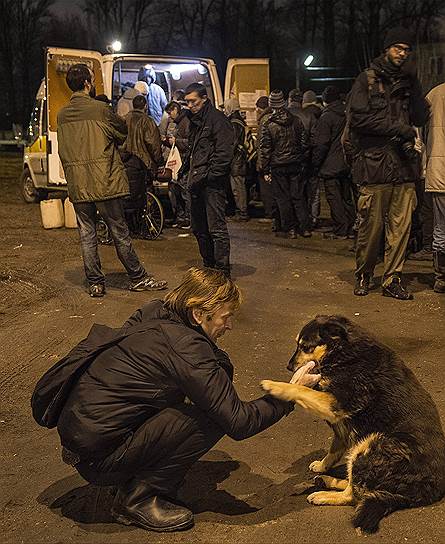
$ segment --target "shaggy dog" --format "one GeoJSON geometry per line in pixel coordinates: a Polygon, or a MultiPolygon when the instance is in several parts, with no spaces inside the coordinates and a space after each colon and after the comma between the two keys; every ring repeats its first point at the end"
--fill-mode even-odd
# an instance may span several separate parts
{"type": "Polygon", "coordinates": [[[318,316],[303,327],[298,338],[297,348],[288,365],[289,370],[295,370],[312,360],[317,363],[312,372],[321,374],[321,379],[315,390],[299,385],[266,380],[261,383],[264,390],[279,398],[298,403],[326,420],[334,432],[334,438],[329,451],[322,460],[313,462],[309,468],[315,473],[324,473],[340,460],[343,454],[347,454],[348,480],[340,480],[325,475],[318,478],[329,491],[317,491],[308,496],[307,501],[316,505],[356,505],[353,526],[366,533],[376,532],[383,517],[398,509],[427,505],[439,500],[445,495],[445,440],[438,412],[430,396],[422,387],[412,372],[392,350],[377,341],[352,322],[342,316],[318,316]]]}

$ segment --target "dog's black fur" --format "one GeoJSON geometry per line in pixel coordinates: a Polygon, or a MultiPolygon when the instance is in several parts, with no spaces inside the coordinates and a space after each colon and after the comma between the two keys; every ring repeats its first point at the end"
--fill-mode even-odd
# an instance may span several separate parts
{"type": "Polygon", "coordinates": [[[322,376],[318,389],[332,394],[336,398],[337,409],[346,413],[340,422],[331,425],[335,433],[343,439],[350,456],[350,475],[356,507],[352,525],[366,532],[375,532],[382,518],[397,509],[431,504],[445,495],[445,440],[439,415],[431,397],[424,389],[411,371],[395,353],[345,317],[337,316],[318,316],[301,329],[297,349],[288,365],[289,370],[294,370],[308,360],[316,347],[324,345],[326,349],[314,372],[319,372],[322,376]],[[374,432],[377,436],[370,442],[369,449],[353,458],[354,447],[359,441],[366,440],[374,432]]]}

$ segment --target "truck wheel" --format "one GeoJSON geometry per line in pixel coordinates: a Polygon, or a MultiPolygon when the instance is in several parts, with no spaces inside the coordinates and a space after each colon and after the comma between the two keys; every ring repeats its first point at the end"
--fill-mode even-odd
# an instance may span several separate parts
{"type": "Polygon", "coordinates": [[[26,203],[36,203],[45,198],[47,194],[45,190],[37,189],[34,185],[32,177],[28,168],[25,168],[22,173],[20,178],[21,184],[21,189],[22,195],[26,203]]]}

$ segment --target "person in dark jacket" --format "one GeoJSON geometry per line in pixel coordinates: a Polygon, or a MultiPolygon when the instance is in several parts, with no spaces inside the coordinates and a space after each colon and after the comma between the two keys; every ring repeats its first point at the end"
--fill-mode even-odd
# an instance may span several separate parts
{"type": "Polygon", "coordinates": [[[234,153],[231,165],[230,180],[231,187],[236,206],[236,219],[243,221],[248,221],[249,217],[247,209],[248,203],[246,185],[247,162],[246,157],[246,152],[244,145],[246,130],[246,124],[240,113],[240,105],[238,99],[234,98],[229,98],[224,103],[224,112],[232,124],[234,132],[234,153]]]}
{"type": "Polygon", "coordinates": [[[130,278],[130,290],[137,291],[165,289],[168,282],[161,280],[157,280],[146,272],[133,248],[124,213],[123,197],[129,196],[129,182],[117,146],[123,143],[127,134],[127,127],[125,122],[120,116],[116,115],[108,105],[95,99],[94,75],[86,64],[76,64],[71,66],[67,73],[66,80],[68,86],[73,92],[70,103],[59,111],[57,120],[58,130],[58,151],[65,173],[70,198],[74,205],[80,238],[86,278],[89,285],[89,294],[93,297],[103,297],[105,293],[105,277],[102,271],[99,257],[96,228],[98,210],[112,235],[116,251],[130,278]]]}
{"type": "Polygon", "coordinates": [[[326,198],[330,208],[333,225],[333,233],[324,233],[323,238],[334,239],[345,239],[349,237],[354,238],[352,230],[355,219],[355,213],[349,169],[345,161],[341,141],[346,120],[344,103],[340,100],[340,93],[337,87],[328,85],[323,92],[322,97],[325,107],[318,121],[314,131],[312,155],[312,164],[315,175],[324,182],[326,198]]]}
{"type": "Polygon", "coordinates": [[[183,174],[187,176],[187,182],[191,197],[191,225],[196,238],[204,266],[223,270],[226,275],[230,277],[230,240],[225,217],[226,188],[229,181],[230,171],[234,148],[234,135],[231,123],[222,112],[218,111],[212,104],[207,95],[206,87],[201,84],[195,83],[188,86],[185,91],[185,99],[189,110],[190,126],[188,155],[184,164],[183,174]]]}
{"type": "Polygon", "coordinates": [[[414,71],[414,64],[407,62],[414,43],[414,36],[406,28],[396,28],[389,31],[384,42],[384,53],[372,62],[370,68],[358,75],[351,92],[348,105],[350,113],[350,139],[356,151],[352,171],[354,180],[360,187],[358,210],[360,221],[357,240],[354,295],[367,296],[380,249],[382,235],[385,231],[385,251],[382,290],[383,295],[409,301],[413,297],[400,282],[410,231],[413,212],[416,206],[415,182],[420,178],[420,157],[414,148],[416,132],[413,126],[422,127],[428,119],[429,109],[414,71]]]}
{"type": "MultiPolygon", "coordinates": [[[[190,122],[187,109],[182,107],[180,103],[176,101],[172,101],[167,104],[165,110],[171,122],[172,120],[174,127],[174,132],[166,137],[167,146],[171,147],[176,146],[183,162],[185,161],[188,151],[190,122]]],[[[169,194],[174,212],[175,216],[175,223],[172,225],[184,229],[190,229],[190,194],[187,187],[186,181],[183,175],[179,175],[177,180],[172,180],[169,184],[169,194]]]]}
{"type": "MultiPolygon", "coordinates": [[[[252,401],[241,401],[233,385],[233,367],[227,354],[217,346],[218,339],[232,328],[232,319],[242,300],[238,287],[219,270],[191,268],[185,275],[181,284],[161,300],[150,302],[134,313],[117,333],[122,337],[118,342],[99,354],[79,378],[66,402],[58,421],[58,430],[63,448],[64,461],[71,463],[86,480],[96,485],[119,485],[111,513],[116,521],[154,531],[173,531],[193,526],[193,512],[176,502],[176,495],[191,465],[209,450],[226,434],[236,440],[243,440],[265,430],[293,410],[293,405],[268,395],[252,401]]],[[[307,374],[298,382],[302,385],[315,386],[320,376],[307,374]]]]}
{"type": "Polygon", "coordinates": [[[306,132],[299,118],[292,115],[286,108],[282,91],[277,90],[272,92],[269,97],[269,105],[273,111],[264,124],[261,131],[259,148],[261,165],[265,173],[266,180],[270,179],[272,183],[272,188],[279,210],[281,225],[284,234],[291,238],[297,238],[297,230],[302,237],[310,237],[309,224],[309,216],[304,196],[304,186],[303,173],[308,150],[306,132]]]}
{"type": "Polygon", "coordinates": [[[288,105],[287,107],[288,111],[294,115],[298,115],[302,113],[302,109],[303,93],[298,89],[293,89],[289,92],[288,99],[288,105]]]}
{"type": "Polygon", "coordinates": [[[127,222],[134,233],[138,233],[140,229],[139,221],[140,213],[145,205],[147,188],[151,188],[159,166],[162,160],[161,145],[159,130],[152,118],[147,115],[147,103],[144,95],[138,95],[133,100],[133,108],[125,117],[128,128],[128,136],[122,149],[121,154],[129,181],[130,189],[130,195],[125,201],[125,207],[127,222]]]}

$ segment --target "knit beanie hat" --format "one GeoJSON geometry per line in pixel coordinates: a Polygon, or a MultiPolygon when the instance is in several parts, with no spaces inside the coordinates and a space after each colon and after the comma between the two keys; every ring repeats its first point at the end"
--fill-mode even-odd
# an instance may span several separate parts
{"type": "Polygon", "coordinates": [[[267,96],[260,96],[256,102],[256,107],[263,110],[267,109],[269,105],[269,100],[267,96]]]}
{"type": "Polygon", "coordinates": [[[330,85],[325,88],[322,94],[322,100],[327,104],[329,104],[335,101],[340,99],[340,92],[338,88],[336,86],[330,85]]]}
{"type": "Polygon", "coordinates": [[[268,103],[269,101],[269,107],[276,109],[284,108],[286,104],[284,98],[283,92],[280,90],[275,90],[270,93],[268,103]]]}
{"type": "Polygon", "coordinates": [[[148,95],[149,91],[149,87],[147,83],[144,81],[137,81],[134,86],[134,89],[144,95],[148,95]]]}
{"type": "Polygon", "coordinates": [[[302,102],[303,105],[314,104],[312,103],[317,103],[317,97],[314,91],[310,90],[304,92],[302,102]]]}
{"type": "Polygon", "coordinates": [[[385,50],[386,49],[395,44],[405,44],[411,47],[414,45],[415,37],[413,33],[409,30],[405,28],[401,27],[397,27],[388,31],[388,33],[386,34],[383,46],[385,50]]]}

